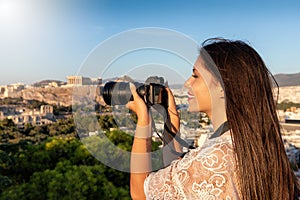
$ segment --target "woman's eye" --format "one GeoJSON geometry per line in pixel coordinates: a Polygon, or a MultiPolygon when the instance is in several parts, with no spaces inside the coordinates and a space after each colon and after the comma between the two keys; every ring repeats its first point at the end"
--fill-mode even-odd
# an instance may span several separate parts
{"type": "Polygon", "coordinates": [[[198,76],[194,74],[192,74],[193,79],[194,78],[197,78],[198,76]]]}

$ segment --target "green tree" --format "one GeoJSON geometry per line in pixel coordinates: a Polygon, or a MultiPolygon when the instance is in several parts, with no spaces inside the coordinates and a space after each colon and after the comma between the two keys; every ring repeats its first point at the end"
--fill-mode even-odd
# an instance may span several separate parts
{"type": "Polygon", "coordinates": [[[58,163],[55,169],[51,170],[46,170],[42,172],[38,172],[34,173],[29,182],[19,185],[10,187],[10,188],[2,193],[1,199],[9,199],[11,200],[16,199],[20,200],[25,199],[64,199],[68,200],[79,199],[130,199],[128,186],[117,187],[110,181],[106,178],[105,173],[106,168],[102,165],[88,166],[79,166],[73,165],[68,161],[64,161],[58,163]]]}
{"type": "Polygon", "coordinates": [[[109,130],[111,128],[116,128],[117,126],[116,122],[114,120],[112,115],[108,115],[109,114],[105,115],[101,115],[99,118],[99,122],[100,126],[103,130],[109,130]]]}
{"type": "Polygon", "coordinates": [[[277,104],[277,109],[283,110],[285,111],[289,108],[293,107],[300,108],[300,103],[296,103],[292,102],[285,100],[287,101],[283,101],[283,102],[277,104]]]}
{"type": "Polygon", "coordinates": [[[5,118],[0,124],[1,126],[13,128],[16,127],[12,119],[5,118]]]}

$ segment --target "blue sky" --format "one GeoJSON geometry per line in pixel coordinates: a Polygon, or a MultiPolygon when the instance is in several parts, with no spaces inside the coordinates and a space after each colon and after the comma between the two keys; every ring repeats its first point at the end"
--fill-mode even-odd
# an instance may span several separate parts
{"type": "Polygon", "coordinates": [[[223,37],[231,39],[239,39],[248,41],[262,56],[272,73],[293,73],[300,72],[300,59],[298,59],[300,51],[300,28],[299,24],[300,18],[300,1],[202,1],[179,1],[175,0],[155,1],[144,1],[140,0],[122,1],[113,0],[109,1],[83,0],[0,0],[0,85],[19,82],[30,83],[46,79],[66,80],[66,76],[77,74],[83,62],[94,48],[100,43],[112,36],[121,32],[136,28],[149,27],[160,27],[174,30],[187,35],[199,43],[210,37],[223,37]]]}

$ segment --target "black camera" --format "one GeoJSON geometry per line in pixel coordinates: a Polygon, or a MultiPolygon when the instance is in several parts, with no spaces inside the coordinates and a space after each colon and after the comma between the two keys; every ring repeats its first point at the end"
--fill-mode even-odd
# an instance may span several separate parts
{"type": "MultiPolygon", "coordinates": [[[[161,77],[153,76],[148,78],[144,84],[137,82],[131,82],[133,84],[136,86],[138,95],[143,99],[147,106],[152,106],[156,104],[159,104],[167,108],[168,102],[168,95],[164,85],[164,79],[161,77]]],[[[100,87],[100,94],[107,105],[126,105],[129,101],[134,100],[129,86],[130,82],[119,82],[111,81],[105,84],[104,86],[100,87]]]]}

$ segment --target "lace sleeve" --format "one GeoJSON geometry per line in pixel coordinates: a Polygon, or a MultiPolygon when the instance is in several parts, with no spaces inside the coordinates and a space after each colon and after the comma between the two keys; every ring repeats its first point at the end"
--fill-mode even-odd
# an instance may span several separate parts
{"type": "Polygon", "coordinates": [[[236,169],[233,150],[231,142],[218,142],[212,139],[206,146],[192,151],[185,155],[183,159],[174,161],[168,167],[152,173],[145,180],[144,188],[147,199],[228,199],[238,199],[238,194],[235,170],[236,169]]]}

